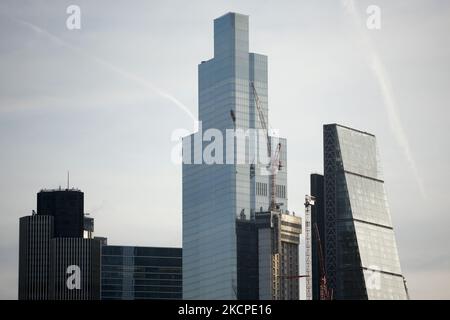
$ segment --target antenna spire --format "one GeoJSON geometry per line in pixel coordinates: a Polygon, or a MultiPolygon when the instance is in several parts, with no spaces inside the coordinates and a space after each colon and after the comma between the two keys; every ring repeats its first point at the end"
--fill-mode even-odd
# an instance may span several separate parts
{"type": "Polygon", "coordinates": [[[70,186],[70,173],[71,172],[67,171],[67,190],[69,190],[70,186]]]}

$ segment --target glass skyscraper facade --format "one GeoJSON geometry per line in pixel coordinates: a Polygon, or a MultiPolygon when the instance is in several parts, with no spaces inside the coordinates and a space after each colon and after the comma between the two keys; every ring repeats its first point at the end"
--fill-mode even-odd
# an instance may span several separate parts
{"type": "Polygon", "coordinates": [[[407,299],[406,288],[402,274],[391,218],[386,196],[375,136],[371,134],[335,124],[324,125],[324,221],[326,270],[329,284],[335,299],[407,299]]]}
{"type": "Polygon", "coordinates": [[[142,247],[126,246],[104,245],[102,249],[101,284],[101,300],[121,300],[148,299],[152,300],[161,299],[167,300],[176,299],[181,299],[182,293],[181,248],[142,247]]]}
{"type": "MultiPolygon", "coordinates": [[[[268,210],[270,199],[270,189],[269,176],[263,173],[265,166],[248,162],[237,164],[235,160],[241,156],[251,158],[251,148],[233,148],[230,164],[208,164],[203,161],[202,154],[206,143],[202,141],[202,134],[209,129],[214,129],[225,137],[227,130],[245,130],[263,128],[256,107],[252,87],[253,83],[260,101],[261,112],[268,123],[268,103],[267,56],[249,52],[249,21],[248,16],[235,13],[229,13],[214,20],[214,57],[199,64],[199,131],[183,139],[183,298],[188,299],[234,299],[238,298],[236,219],[253,219],[255,211],[268,210]],[[230,110],[234,115],[235,120],[230,114],[230,110]]],[[[281,209],[287,208],[287,184],[286,139],[278,138],[281,145],[280,159],[284,167],[277,173],[276,188],[277,202],[282,203],[281,209]]],[[[230,157],[230,151],[223,142],[223,159],[230,157]]]]}

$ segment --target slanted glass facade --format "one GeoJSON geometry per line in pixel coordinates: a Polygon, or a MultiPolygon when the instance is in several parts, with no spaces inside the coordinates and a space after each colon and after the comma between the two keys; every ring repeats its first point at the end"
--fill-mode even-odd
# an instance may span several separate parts
{"type": "Polygon", "coordinates": [[[182,250],[178,248],[143,247],[123,246],[114,246],[107,245],[102,246],[101,287],[101,299],[106,300],[163,299],[182,299],[182,250]]]}
{"type": "Polygon", "coordinates": [[[367,133],[333,124],[324,126],[324,153],[325,229],[326,265],[328,280],[336,299],[406,299],[407,295],[401,270],[399,258],[382,176],[375,136],[367,133]]]}
{"type": "MultiPolygon", "coordinates": [[[[237,157],[244,156],[250,158],[250,148],[235,148],[231,154],[231,161],[227,164],[208,164],[203,161],[202,154],[206,144],[202,142],[202,134],[209,129],[216,129],[226,138],[226,130],[243,130],[262,127],[254,101],[251,83],[255,86],[261,105],[262,113],[268,123],[267,88],[267,56],[249,52],[249,39],[248,16],[234,13],[229,13],[214,20],[214,58],[199,64],[199,118],[201,130],[183,139],[183,299],[236,299],[238,295],[236,220],[243,214],[246,219],[251,219],[255,211],[266,210],[269,205],[270,187],[268,175],[261,174],[263,167],[257,165],[252,167],[250,161],[240,164],[236,164],[237,157]],[[235,115],[235,123],[229,113],[232,109],[235,115]]],[[[287,208],[286,170],[286,139],[280,139],[282,146],[280,157],[284,167],[277,177],[278,201],[283,203],[282,209],[287,208]]],[[[223,163],[230,152],[226,149],[227,141],[223,140],[223,163]]]]}

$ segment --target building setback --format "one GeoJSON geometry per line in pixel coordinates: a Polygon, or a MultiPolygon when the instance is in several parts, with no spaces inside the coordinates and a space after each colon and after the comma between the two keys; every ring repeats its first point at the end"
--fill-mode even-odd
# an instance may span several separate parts
{"type": "MultiPolygon", "coordinates": [[[[268,174],[264,174],[265,165],[246,163],[234,163],[237,158],[244,155],[246,160],[251,158],[251,147],[244,150],[227,149],[224,141],[223,163],[210,164],[203,161],[202,156],[205,145],[202,141],[202,134],[209,129],[214,129],[226,137],[229,130],[261,129],[263,126],[255,104],[256,98],[252,89],[253,84],[259,98],[262,116],[268,124],[268,95],[267,56],[249,52],[249,25],[248,16],[235,13],[228,13],[214,20],[214,57],[199,64],[199,127],[199,131],[183,139],[183,283],[183,299],[236,299],[240,297],[254,297],[255,292],[250,292],[251,287],[258,290],[254,285],[255,277],[251,276],[245,285],[241,272],[247,273],[256,268],[256,261],[246,262],[242,257],[240,251],[245,240],[238,239],[239,235],[245,238],[253,237],[245,234],[245,230],[251,233],[255,232],[252,227],[237,226],[236,220],[254,220],[256,212],[269,210],[271,187],[268,174]],[[241,260],[248,265],[240,266],[241,260]],[[232,158],[231,164],[225,160],[232,158]]],[[[280,158],[283,166],[277,175],[275,195],[281,211],[285,212],[288,206],[287,191],[287,158],[286,139],[278,138],[281,145],[280,158]]],[[[253,260],[256,254],[250,254],[253,260]]]]}
{"type": "Polygon", "coordinates": [[[407,299],[406,288],[400,266],[399,258],[382,176],[375,136],[371,134],[336,124],[324,125],[324,227],[326,272],[329,286],[332,290],[335,299],[407,299]]]}
{"type": "Polygon", "coordinates": [[[104,245],[102,249],[101,295],[101,300],[166,299],[182,299],[182,252],[181,248],[142,247],[126,246],[104,245]]]}
{"type": "Polygon", "coordinates": [[[54,236],[60,238],[58,237],[76,238],[83,237],[84,217],[84,194],[80,190],[72,189],[57,189],[53,190],[41,190],[37,195],[37,215],[52,216],[54,217],[54,236]]]}
{"type": "MultiPolygon", "coordinates": [[[[18,296],[20,300],[91,300],[100,298],[100,240],[83,238],[84,230],[84,220],[83,206],[84,195],[81,191],[70,189],[63,190],[59,189],[38,192],[38,213],[20,218],[19,243],[19,292],[18,296]]],[[[93,219],[86,219],[87,232],[91,237],[93,230],[93,219]]]]}

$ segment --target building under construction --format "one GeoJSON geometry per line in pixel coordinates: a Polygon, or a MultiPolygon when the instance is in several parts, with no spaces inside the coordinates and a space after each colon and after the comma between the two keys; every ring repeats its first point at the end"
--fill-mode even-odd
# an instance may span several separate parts
{"type": "Polygon", "coordinates": [[[237,299],[285,300],[299,300],[299,246],[301,230],[301,218],[292,214],[276,210],[257,212],[253,220],[238,219],[236,223],[237,237],[237,299]]]}
{"type": "MultiPolygon", "coordinates": [[[[267,254],[269,261],[259,254],[260,234],[282,234],[275,227],[279,214],[269,214],[264,228],[260,228],[256,212],[284,212],[288,209],[287,160],[287,140],[281,137],[273,137],[269,124],[268,87],[268,56],[249,51],[249,16],[231,12],[214,20],[214,54],[212,58],[201,62],[198,67],[198,108],[199,130],[183,139],[182,191],[183,221],[183,299],[220,299],[224,300],[245,299],[255,299],[272,295],[274,289],[281,292],[280,285],[274,286],[272,274],[279,274],[277,284],[284,276],[281,271],[272,272],[261,281],[263,264],[280,271],[274,262],[280,261],[279,250],[282,246],[268,241],[267,254]],[[221,132],[224,138],[230,132],[254,132],[260,143],[248,138],[248,148],[225,148],[222,153],[227,155],[227,163],[207,163],[202,156],[208,145],[195,142],[202,140],[202,133],[210,129],[221,132]],[[241,158],[246,161],[234,161],[241,158]]],[[[237,141],[227,140],[231,145],[237,141]]]]}

